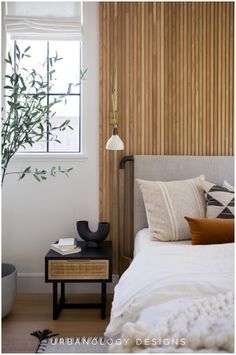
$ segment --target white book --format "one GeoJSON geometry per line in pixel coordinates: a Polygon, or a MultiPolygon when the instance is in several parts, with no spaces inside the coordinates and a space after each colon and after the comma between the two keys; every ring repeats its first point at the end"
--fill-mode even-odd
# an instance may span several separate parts
{"type": "Polygon", "coordinates": [[[52,243],[54,244],[58,247],[57,248],[63,251],[65,251],[72,250],[77,248],[77,245],[75,244],[71,246],[61,246],[57,243],[52,243]]]}
{"type": "Polygon", "coordinates": [[[81,251],[81,248],[79,247],[77,247],[65,250],[64,248],[62,251],[62,249],[58,247],[58,243],[54,243],[56,244],[51,244],[51,249],[62,255],[67,255],[77,253],[81,251]]]}
{"type": "Polygon", "coordinates": [[[69,248],[67,246],[66,248],[62,247],[57,247],[58,250],[59,248],[59,250],[67,252],[67,251],[71,251],[77,248],[76,246],[72,247],[69,248]]]}
{"type": "Polygon", "coordinates": [[[71,247],[75,245],[76,245],[76,241],[75,238],[60,238],[58,242],[58,246],[63,247],[71,247]]]}

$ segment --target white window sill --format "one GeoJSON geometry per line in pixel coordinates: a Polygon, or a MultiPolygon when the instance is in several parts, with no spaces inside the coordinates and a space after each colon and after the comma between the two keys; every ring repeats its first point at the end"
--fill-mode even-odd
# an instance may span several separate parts
{"type": "Polygon", "coordinates": [[[46,161],[52,162],[61,161],[75,161],[73,162],[84,161],[88,159],[88,158],[87,154],[83,153],[60,153],[54,152],[56,153],[16,153],[12,159],[12,161],[18,162],[23,161],[27,161],[36,162],[41,161],[39,162],[46,161]]]}

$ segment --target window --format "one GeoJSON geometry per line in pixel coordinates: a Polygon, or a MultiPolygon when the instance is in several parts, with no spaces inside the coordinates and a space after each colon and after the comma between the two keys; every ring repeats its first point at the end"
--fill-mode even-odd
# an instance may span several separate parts
{"type": "MultiPolygon", "coordinates": [[[[47,106],[55,98],[67,93],[68,83],[75,83],[80,81],[81,63],[81,41],[30,40],[15,40],[11,42],[11,47],[14,54],[12,58],[15,58],[16,48],[16,44],[22,50],[30,46],[30,60],[26,57],[24,65],[28,70],[34,68],[39,70],[48,83],[48,88],[51,84],[53,89],[47,92],[46,101],[47,106]],[[51,83],[49,72],[50,68],[47,65],[41,66],[48,59],[56,54],[63,59],[56,63],[54,69],[56,70],[55,79],[51,83]]],[[[70,125],[74,130],[68,129],[64,131],[57,132],[57,138],[61,143],[49,140],[35,143],[32,147],[28,146],[23,150],[19,150],[19,152],[73,152],[81,152],[81,93],[80,86],[76,86],[66,98],[66,105],[64,101],[55,106],[56,115],[53,117],[47,117],[48,122],[52,122],[53,126],[58,126],[66,120],[70,120],[70,125]]],[[[29,93],[28,95],[33,95],[29,93]]]]}
{"type": "MultiPolygon", "coordinates": [[[[30,46],[30,58],[23,58],[25,68],[30,69],[36,69],[40,67],[42,71],[42,76],[48,81],[47,90],[44,104],[49,106],[52,101],[62,95],[67,94],[68,84],[80,82],[81,70],[82,30],[82,2],[76,1],[63,1],[59,3],[54,1],[50,1],[46,3],[38,1],[10,1],[4,3],[3,7],[4,19],[4,31],[6,31],[7,45],[12,54],[12,58],[16,58],[16,45],[22,50],[30,46]],[[56,62],[52,69],[55,69],[54,79],[52,80],[49,74],[50,66],[46,65],[42,66],[46,59],[55,56],[56,52],[62,60],[56,62]]],[[[58,126],[66,120],[70,120],[70,125],[74,130],[68,128],[63,131],[55,131],[57,138],[61,143],[46,139],[36,143],[32,147],[28,146],[20,152],[33,153],[70,153],[81,153],[81,87],[76,85],[66,98],[66,104],[62,102],[54,106],[55,116],[51,117],[48,112],[46,127],[48,133],[49,124],[58,126]]],[[[33,95],[29,91],[26,95],[33,95]]]]}

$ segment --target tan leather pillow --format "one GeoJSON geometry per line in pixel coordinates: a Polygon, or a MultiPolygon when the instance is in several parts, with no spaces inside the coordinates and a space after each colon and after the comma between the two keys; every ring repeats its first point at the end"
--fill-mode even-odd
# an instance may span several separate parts
{"type": "Polygon", "coordinates": [[[207,218],[195,218],[185,217],[189,225],[192,237],[192,244],[194,245],[213,244],[230,243],[234,242],[234,219],[207,218]]]}

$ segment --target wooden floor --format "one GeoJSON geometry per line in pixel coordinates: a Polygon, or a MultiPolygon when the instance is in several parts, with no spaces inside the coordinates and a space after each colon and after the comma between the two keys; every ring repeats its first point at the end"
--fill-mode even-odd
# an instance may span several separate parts
{"type": "MultiPolygon", "coordinates": [[[[2,353],[34,353],[38,343],[37,339],[30,335],[31,331],[49,329],[56,333],[61,337],[99,336],[102,336],[109,321],[110,309],[111,307],[112,295],[107,295],[107,316],[106,320],[100,320],[100,309],[63,309],[60,314],[58,320],[52,320],[52,296],[41,294],[29,294],[25,295],[18,295],[17,300],[12,313],[3,320],[2,325],[2,353]]],[[[100,295],[74,295],[66,298],[66,301],[73,302],[100,302],[100,295]]]]}

